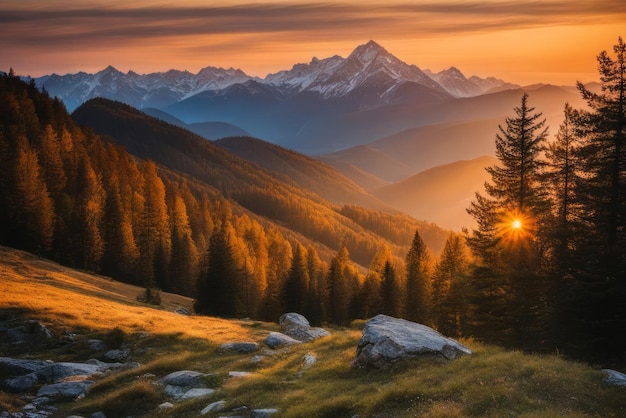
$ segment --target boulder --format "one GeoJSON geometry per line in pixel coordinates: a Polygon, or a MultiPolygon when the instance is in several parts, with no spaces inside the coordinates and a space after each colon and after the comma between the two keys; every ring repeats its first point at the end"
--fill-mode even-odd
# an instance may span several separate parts
{"type": "Polygon", "coordinates": [[[366,322],[361,338],[358,344],[356,356],[353,362],[354,366],[363,367],[386,368],[391,364],[403,359],[420,356],[427,355],[449,360],[465,355],[472,354],[471,350],[458,342],[444,336],[433,329],[424,325],[383,315],[379,315],[366,322]]]}
{"type": "Polygon", "coordinates": [[[29,392],[39,381],[36,375],[32,373],[30,374],[13,378],[5,379],[2,383],[2,388],[6,391],[12,393],[22,393],[29,392]]]}
{"type": "Polygon", "coordinates": [[[610,369],[603,369],[602,372],[605,376],[604,381],[607,384],[611,386],[626,386],[626,374],[610,369]]]}
{"type": "Polygon", "coordinates": [[[5,357],[0,357],[0,375],[17,376],[24,375],[36,371],[45,367],[51,364],[50,362],[42,360],[28,360],[16,359],[5,357]]]}
{"type": "Polygon", "coordinates": [[[302,314],[291,312],[283,315],[279,318],[279,323],[281,327],[281,331],[285,334],[299,341],[307,342],[330,335],[328,331],[322,328],[316,327],[311,327],[309,322],[302,314]]]}
{"type": "Polygon", "coordinates": [[[282,333],[276,332],[271,332],[266,339],[265,343],[269,347],[273,349],[278,347],[294,345],[301,344],[302,342],[293,338],[282,333]]]}
{"type": "Polygon", "coordinates": [[[94,364],[67,362],[51,363],[47,366],[34,372],[41,382],[54,382],[72,376],[90,376],[100,372],[103,368],[102,366],[94,364]]]}
{"type": "Polygon", "coordinates": [[[75,399],[82,395],[86,395],[88,388],[95,382],[85,380],[84,381],[56,383],[42,386],[37,393],[38,397],[45,396],[57,399],[75,399]]]}
{"type": "Polygon", "coordinates": [[[257,351],[259,347],[258,343],[254,342],[231,342],[229,343],[225,343],[220,346],[220,350],[234,352],[242,354],[248,354],[257,351]]]}

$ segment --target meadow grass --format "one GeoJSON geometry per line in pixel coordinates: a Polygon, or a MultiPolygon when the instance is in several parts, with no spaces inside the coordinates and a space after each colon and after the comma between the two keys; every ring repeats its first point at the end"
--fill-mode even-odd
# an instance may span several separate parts
{"type": "MultiPolygon", "coordinates": [[[[12,315],[38,319],[59,335],[67,329],[77,333],[77,339],[97,338],[114,347],[123,345],[131,350],[132,360],[141,363],[139,367],[108,373],[98,379],[84,399],[59,405],[58,417],[75,414],[86,416],[101,410],[109,417],[197,417],[206,405],[222,398],[230,409],[245,406],[252,408],[279,408],[276,417],[471,417],[626,417],[626,389],[606,386],[598,369],[555,355],[532,355],[466,340],[462,341],[475,353],[450,362],[429,358],[414,359],[383,370],[366,370],[351,366],[364,321],[355,321],[346,328],[329,328],[331,336],[300,345],[274,350],[263,348],[254,354],[262,357],[261,361],[251,362],[252,355],[225,352],[219,349],[221,342],[254,341],[262,344],[269,332],[278,330],[278,324],[195,316],[187,317],[170,312],[178,306],[191,306],[191,300],[163,293],[164,307],[152,307],[135,301],[142,288],[119,284],[106,278],[72,270],[20,252],[0,248],[0,309],[12,315]],[[206,386],[217,390],[207,398],[175,402],[167,398],[156,381],[171,372],[186,369],[207,373],[206,386]],[[306,354],[315,355],[318,363],[305,370],[303,360],[306,354]],[[175,408],[157,413],[156,406],[169,400],[175,408]],[[249,371],[249,377],[229,377],[229,371],[249,371]]],[[[76,345],[44,345],[22,356],[81,362],[94,354],[76,345]]],[[[25,402],[18,397],[0,392],[0,410],[17,411],[25,402]]],[[[0,356],[12,353],[9,347],[0,343],[0,356]]],[[[228,415],[222,412],[204,415],[208,417],[228,415]]]]}

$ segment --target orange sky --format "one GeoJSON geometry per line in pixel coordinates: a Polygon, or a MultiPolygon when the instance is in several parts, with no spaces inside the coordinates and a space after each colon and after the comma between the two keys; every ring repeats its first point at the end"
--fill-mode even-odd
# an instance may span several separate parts
{"type": "Polygon", "coordinates": [[[122,71],[132,70],[139,73],[183,69],[195,72],[206,66],[241,68],[247,74],[263,77],[268,73],[290,68],[293,64],[336,55],[346,56],[358,45],[373,39],[405,62],[436,71],[455,65],[466,75],[493,76],[520,84],[545,83],[572,85],[577,80],[586,82],[597,79],[595,56],[602,50],[610,51],[619,36],[626,36],[626,2],[619,0],[578,1],[574,0],[523,1],[431,0],[377,2],[350,0],[335,2],[288,0],[230,1],[224,0],[136,1],[104,0],[3,0],[0,5],[0,70],[7,71],[12,66],[18,74],[36,76],[53,73],[96,72],[110,64],[122,71]]]}

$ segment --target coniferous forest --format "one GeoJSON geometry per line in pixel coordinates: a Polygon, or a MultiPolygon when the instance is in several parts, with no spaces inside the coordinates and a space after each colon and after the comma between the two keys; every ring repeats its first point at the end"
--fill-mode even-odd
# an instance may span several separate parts
{"type": "Polygon", "coordinates": [[[406,216],[352,205],[334,206],[311,192],[275,181],[268,173],[176,127],[155,120],[126,105],[96,98],[69,115],[62,102],[12,73],[0,76],[0,243],[144,287],[140,300],[158,305],[160,289],[196,298],[196,313],[229,317],[249,317],[275,321],[285,311],[301,312],[314,323],[348,324],[351,320],[383,313],[430,325],[452,337],[464,336],[527,351],[560,352],[590,361],[601,358],[624,364],[626,271],[626,46],[620,37],[612,52],[602,52],[597,58],[601,90],[593,91],[581,84],[577,86],[588,107],[579,110],[563,103],[563,121],[552,135],[540,109],[533,107],[532,95],[524,94],[505,122],[494,128],[498,165],[486,168],[492,179],[467,207],[478,227],[463,234],[450,233],[406,216]]]}

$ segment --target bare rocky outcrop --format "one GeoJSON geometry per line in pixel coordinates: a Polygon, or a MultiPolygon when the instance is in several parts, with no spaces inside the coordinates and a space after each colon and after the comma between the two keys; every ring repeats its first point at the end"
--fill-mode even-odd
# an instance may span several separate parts
{"type": "Polygon", "coordinates": [[[366,323],[362,336],[358,344],[356,356],[353,362],[353,366],[384,369],[401,360],[426,355],[448,360],[472,353],[470,349],[456,341],[446,337],[431,328],[424,325],[383,315],[378,315],[366,323]]]}

